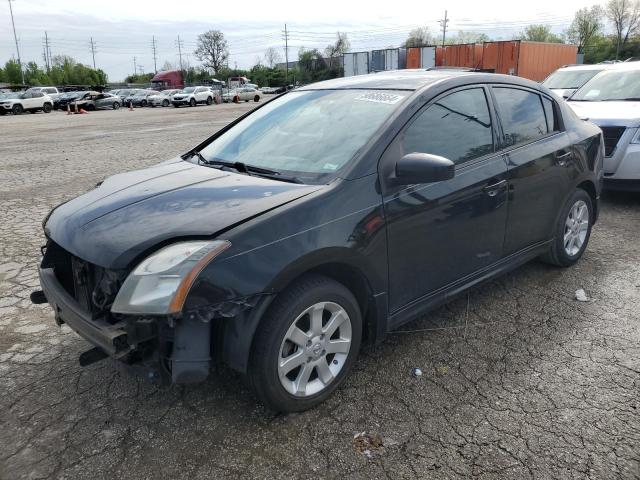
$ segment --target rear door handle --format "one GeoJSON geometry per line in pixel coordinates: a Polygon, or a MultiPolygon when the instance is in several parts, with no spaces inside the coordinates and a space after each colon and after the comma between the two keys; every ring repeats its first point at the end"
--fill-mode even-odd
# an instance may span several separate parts
{"type": "Polygon", "coordinates": [[[559,166],[564,166],[571,157],[573,153],[569,152],[561,153],[560,152],[556,153],[556,161],[559,166]]]}
{"type": "Polygon", "coordinates": [[[494,197],[502,190],[507,187],[507,180],[501,180],[501,181],[494,183],[488,185],[483,188],[483,190],[488,196],[493,197],[494,197]]]}

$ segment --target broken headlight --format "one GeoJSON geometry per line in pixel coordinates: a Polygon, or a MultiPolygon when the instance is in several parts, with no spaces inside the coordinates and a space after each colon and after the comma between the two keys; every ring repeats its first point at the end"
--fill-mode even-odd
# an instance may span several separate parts
{"type": "Polygon", "coordinates": [[[200,272],[205,268],[207,264],[231,245],[229,241],[217,240],[215,241],[188,241],[176,243],[162,248],[145,259],[129,274],[119,291],[111,308],[111,312],[125,314],[166,314],[177,313],[181,311],[188,292],[200,272]]]}

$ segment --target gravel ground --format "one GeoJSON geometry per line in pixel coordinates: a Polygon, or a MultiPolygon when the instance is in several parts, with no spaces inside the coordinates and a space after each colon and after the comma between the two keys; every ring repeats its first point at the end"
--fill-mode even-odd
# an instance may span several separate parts
{"type": "Polygon", "coordinates": [[[584,257],[574,268],[562,270],[534,262],[477,290],[465,298],[445,306],[393,334],[379,347],[366,347],[347,382],[329,401],[313,411],[294,415],[274,415],[258,405],[237,374],[219,367],[204,385],[157,388],[122,371],[109,359],[82,370],[76,358],[88,345],[66,327],[56,327],[49,306],[32,306],[27,297],[38,285],[36,268],[42,243],[41,220],[51,207],[88,189],[108,174],[149,165],[179,154],[254,105],[227,105],[208,107],[109,111],[70,116],[60,113],[0,117],[1,142],[0,153],[0,479],[41,478],[98,479],[117,478],[153,479],[270,478],[640,478],[640,195],[604,195],[601,217],[584,257]],[[573,300],[577,288],[584,288],[591,301],[582,303],[573,300]],[[422,368],[423,376],[411,376],[413,367],[422,368]]]}

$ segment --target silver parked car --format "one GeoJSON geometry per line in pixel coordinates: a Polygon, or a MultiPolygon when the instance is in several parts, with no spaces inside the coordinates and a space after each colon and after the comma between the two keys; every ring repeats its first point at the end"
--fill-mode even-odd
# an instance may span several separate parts
{"type": "Polygon", "coordinates": [[[602,129],[605,147],[604,170],[604,185],[606,189],[640,191],[640,62],[632,62],[611,65],[596,75],[572,96],[568,103],[580,118],[588,120],[596,124],[602,129]]]}
{"type": "Polygon", "coordinates": [[[147,97],[148,104],[152,107],[160,106],[167,107],[171,105],[171,99],[174,94],[183,91],[180,89],[169,89],[167,90],[159,91],[147,97]]]}
{"type": "Polygon", "coordinates": [[[542,84],[553,91],[560,96],[566,99],[571,97],[576,91],[601,71],[609,66],[605,64],[594,64],[592,65],[571,65],[558,68],[545,79],[542,84]]]}

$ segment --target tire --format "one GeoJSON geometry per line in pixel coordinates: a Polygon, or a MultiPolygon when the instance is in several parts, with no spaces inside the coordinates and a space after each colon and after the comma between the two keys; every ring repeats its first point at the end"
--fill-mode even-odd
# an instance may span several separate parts
{"type": "Polygon", "coordinates": [[[49,103],[45,103],[43,106],[42,111],[45,113],[50,113],[52,110],[52,105],[49,103]]]}
{"type": "Polygon", "coordinates": [[[163,99],[162,106],[164,107],[168,107],[170,103],[166,98],[164,101],[163,99]]]}
{"type": "Polygon", "coordinates": [[[95,111],[96,109],[95,105],[91,104],[89,104],[86,106],[86,110],[89,111],[95,111]]]}
{"type": "Polygon", "coordinates": [[[173,104],[174,108],[178,108],[180,106],[177,104],[173,104]]]}
{"type": "Polygon", "coordinates": [[[16,104],[12,107],[12,111],[14,115],[18,115],[23,113],[24,112],[24,108],[20,104],[16,104]]]}
{"type": "Polygon", "coordinates": [[[590,237],[594,215],[593,204],[591,197],[587,192],[578,188],[571,196],[563,207],[555,227],[554,238],[548,252],[540,258],[550,264],[561,267],[567,267],[576,263],[584,253],[590,237]]]}
{"type": "Polygon", "coordinates": [[[189,102],[190,107],[195,107],[197,102],[196,101],[194,98],[191,98],[189,102]]]}
{"type": "Polygon", "coordinates": [[[253,340],[248,373],[249,382],[259,400],[272,410],[280,412],[299,412],[315,407],[331,395],[346,377],[357,357],[360,347],[362,332],[362,319],[359,306],[353,294],[343,285],[329,278],[318,275],[309,275],[303,277],[286,290],[279,294],[261,321],[253,340]],[[313,329],[309,314],[304,311],[321,306],[321,326],[313,329]],[[317,335],[330,325],[327,319],[333,315],[343,320],[332,333],[317,335]],[[282,370],[283,376],[279,375],[280,359],[290,357],[303,360],[290,364],[288,374],[285,366],[282,370]],[[336,348],[338,337],[344,339],[339,343],[344,347],[349,336],[351,340],[346,353],[343,348],[335,354],[324,349],[336,348]],[[287,337],[297,327],[298,334],[302,330],[311,340],[299,335],[300,343],[296,344],[287,337]],[[297,390],[302,377],[306,377],[303,390],[297,390]],[[326,377],[326,381],[321,379],[321,370],[326,377]]]}
{"type": "Polygon", "coordinates": [[[213,102],[213,98],[211,97],[207,97],[206,104],[208,105],[212,105],[213,102]]]}
{"type": "Polygon", "coordinates": [[[254,98],[254,102],[259,102],[260,100],[260,99],[259,95],[255,95],[254,98]]]}
{"type": "Polygon", "coordinates": [[[118,102],[114,102],[112,106],[113,110],[118,110],[120,107],[120,103],[118,102]]]}
{"type": "Polygon", "coordinates": [[[147,106],[147,102],[146,100],[142,100],[140,105],[141,107],[145,107],[147,106]]]}

